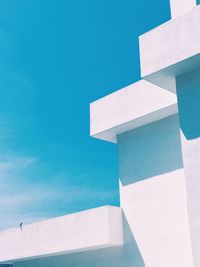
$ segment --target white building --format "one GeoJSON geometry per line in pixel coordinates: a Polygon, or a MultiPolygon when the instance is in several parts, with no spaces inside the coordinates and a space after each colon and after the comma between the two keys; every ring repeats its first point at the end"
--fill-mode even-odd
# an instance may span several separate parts
{"type": "Polygon", "coordinates": [[[156,28],[140,36],[141,81],[131,85],[92,103],[90,107],[91,136],[118,144],[119,163],[120,208],[107,206],[64,216],[24,226],[22,230],[15,228],[0,232],[0,263],[13,263],[14,267],[55,267],[59,266],[82,267],[200,267],[200,261],[200,90],[200,9],[195,0],[170,0],[172,19],[156,28]]]}

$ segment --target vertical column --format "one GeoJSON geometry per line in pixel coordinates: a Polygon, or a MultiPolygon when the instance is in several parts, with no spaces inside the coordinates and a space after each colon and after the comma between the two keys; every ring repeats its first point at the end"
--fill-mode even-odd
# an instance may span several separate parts
{"type": "Polygon", "coordinates": [[[188,220],[187,199],[185,187],[185,182],[182,158],[178,116],[174,115],[163,119],[143,126],[124,133],[118,136],[119,158],[120,192],[120,201],[125,217],[138,245],[140,251],[145,263],[145,267],[193,267],[189,225],[188,220]]]}
{"type": "Polygon", "coordinates": [[[195,70],[178,77],[177,80],[177,92],[179,111],[181,134],[182,150],[187,192],[189,214],[190,226],[192,245],[194,264],[195,267],[200,266],[200,68],[195,70]]]}

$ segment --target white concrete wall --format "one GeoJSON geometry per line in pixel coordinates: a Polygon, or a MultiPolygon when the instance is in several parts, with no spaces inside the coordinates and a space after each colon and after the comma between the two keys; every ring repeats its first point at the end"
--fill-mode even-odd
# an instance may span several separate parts
{"type": "Polygon", "coordinates": [[[130,228],[134,235],[139,249],[145,263],[145,267],[193,267],[188,217],[186,192],[181,152],[178,117],[175,115],[159,121],[131,131],[118,136],[120,175],[120,190],[121,206],[123,210],[130,228]]]}
{"type": "Polygon", "coordinates": [[[144,80],[141,80],[113,93],[90,104],[90,134],[94,137],[112,142],[116,142],[117,140],[116,136],[121,133],[141,126],[160,119],[178,112],[176,95],[166,91],[155,85],[144,80]]]}
{"type": "MultiPolygon", "coordinates": [[[[174,77],[189,71],[199,66],[200,66],[200,30],[199,32],[200,24],[200,6],[196,6],[185,14],[169,21],[140,36],[140,52],[141,74],[143,78],[169,90],[174,91],[174,77]]],[[[173,0],[175,5],[178,3],[177,0],[173,0]]],[[[184,6],[184,1],[182,1],[184,6]]]]}
{"type": "Polygon", "coordinates": [[[196,6],[196,0],[170,0],[171,17],[174,18],[175,18],[182,15],[186,13],[196,6]]]}
{"type": "Polygon", "coordinates": [[[140,36],[140,57],[142,77],[148,75],[172,65],[190,57],[200,53],[200,34],[199,30],[200,26],[200,6],[197,6],[189,12],[182,16],[175,19],[169,21],[163,24],[140,36]]]}
{"type": "Polygon", "coordinates": [[[93,209],[56,218],[24,226],[22,230],[16,228],[10,229],[0,232],[0,262],[4,262],[31,259],[64,254],[81,251],[85,251],[108,247],[123,246],[123,235],[122,212],[119,207],[107,206],[99,208],[93,209]]]}
{"type": "Polygon", "coordinates": [[[66,255],[62,255],[54,257],[48,257],[34,260],[19,262],[14,263],[14,267],[61,267],[59,266],[66,267],[145,267],[144,263],[139,251],[131,230],[129,226],[125,217],[123,217],[124,233],[124,245],[119,247],[102,249],[84,252],[80,252],[66,255]]]}
{"type": "Polygon", "coordinates": [[[183,165],[181,151],[181,144],[179,130],[179,126],[178,115],[174,115],[158,121],[125,133],[118,136],[119,156],[119,176],[121,180],[122,184],[129,184],[144,180],[149,178],[174,171],[183,168],[183,165]]]}
{"type": "Polygon", "coordinates": [[[200,68],[193,71],[177,78],[177,93],[179,105],[179,111],[181,131],[181,136],[184,166],[186,180],[188,199],[189,212],[192,243],[194,262],[195,267],[200,267],[200,68]]]}

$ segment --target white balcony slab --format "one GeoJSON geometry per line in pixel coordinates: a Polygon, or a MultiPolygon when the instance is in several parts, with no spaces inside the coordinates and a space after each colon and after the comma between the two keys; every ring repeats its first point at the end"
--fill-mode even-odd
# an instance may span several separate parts
{"type": "Polygon", "coordinates": [[[90,104],[90,132],[91,136],[104,140],[117,143],[116,138],[117,135],[130,130],[161,119],[177,113],[177,102],[176,95],[144,80],[141,80],[105,97],[102,98],[90,104]]]}
{"type": "Polygon", "coordinates": [[[200,66],[200,6],[196,6],[190,11],[183,15],[171,20],[152,30],[140,36],[140,50],[141,72],[143,78],[171,91],[175,91],[175,77],[176,77],[192,70],[200,66]]]}
{"type": "Polygon", "coordinates": [[[80,251],[85,251],[103,248],[119,246],[123,245],[123,236],[122,213],[121,209],[119,207],[107,206],[102,207],[85,211],[51,219],[28,225],[24,225],[22,230],[19,228],[10,229],[0,232],[0,262],[12,262],[25,260],[70,253],[74,253],[80,251]]]}

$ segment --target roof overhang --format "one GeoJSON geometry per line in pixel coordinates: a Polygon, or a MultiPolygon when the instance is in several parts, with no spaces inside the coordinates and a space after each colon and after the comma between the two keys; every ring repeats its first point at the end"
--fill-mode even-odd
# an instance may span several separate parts
{"type": "Polygon", "coordinates": [[[91,136],[104,140],[116,143],[116,136],[124,132],[134,129],[177,113],[178,112],[176,95],[144,80],[141,80],[109,95],[98,100],[90,104],[90,132],[91,136]]]}
{"type": "Polygon", "coordinates": [[[141,76],[145,79],[173,92],[176,92],[176,87],[175,78],[180,75],[200,67],[200,6],[196,6],[187,13],[169,21],[154,29],[140,36],[140,52],[141,72],[141,76]]]}

